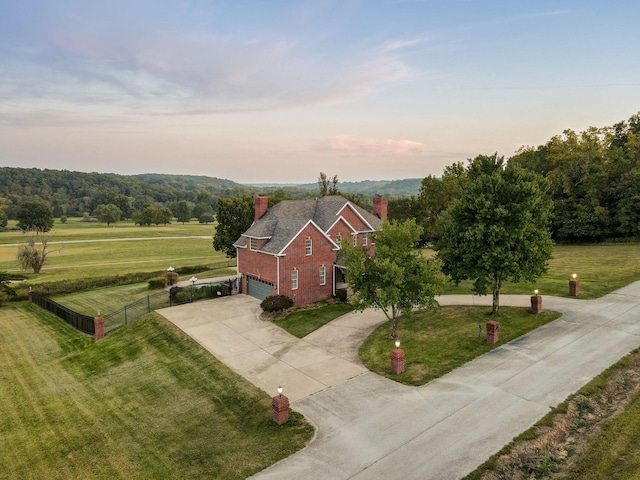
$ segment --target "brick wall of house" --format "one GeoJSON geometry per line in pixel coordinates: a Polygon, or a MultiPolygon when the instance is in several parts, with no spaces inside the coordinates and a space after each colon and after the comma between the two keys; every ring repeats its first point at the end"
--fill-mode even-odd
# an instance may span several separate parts
{"type": "Polygon", "coordinates": [[[315,302],[329,298],[333,295],[333,265],[336,258],[336,254],[330,241],[312,225],[308,225],[289,246],[286,250],[286,255],[280,258],[280,294],[286,295],[293,299],[296,306],[315,302]],[[298,289],[292,291],[291,284],[291,272],[294,268],[298,270],[298,289]],[[312,255],[306,255],[306,238],[312,239],[312,255]],[[320,268],[323,264],[325,268],[325,284],[320,286],[320,268]]]}
{"type": "Polygon", "coordinates": [[[251,250],[247,244],[247,248],[241,248],[237,249],[238,270],[242,274],[241,289],[243,293],[247,293],[246,279],[246,275],[251,276],[270,283],[277,284],[276,256],[266,254],[251,250]]]}

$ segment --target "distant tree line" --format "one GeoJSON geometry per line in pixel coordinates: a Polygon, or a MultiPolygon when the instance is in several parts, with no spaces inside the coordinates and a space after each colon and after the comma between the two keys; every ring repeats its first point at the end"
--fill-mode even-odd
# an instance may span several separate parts
{"type": "MultiPolygon", "coordinates": [[[[589,242],[609,240],[640,240],[640,113],[611,127],[596,128],[592,127],[578,134],[569,129],[552,138],[543,146],[522,148],[505,162],[539,174],[549,182],[548,194],[552,202],[551,228],[553,240],[564,242],[589,242]]],[[[423,229],[421,243],[435,242],[443,234],[439,218],[452,202],[462,196],[468,184],[468,171],[463,162],[458,162],[444,169],[442,177],[428,176],[423,179],[417,196],[394,198],[389,199],[388,214],[391,219],[414,219],[423,229]]]]}

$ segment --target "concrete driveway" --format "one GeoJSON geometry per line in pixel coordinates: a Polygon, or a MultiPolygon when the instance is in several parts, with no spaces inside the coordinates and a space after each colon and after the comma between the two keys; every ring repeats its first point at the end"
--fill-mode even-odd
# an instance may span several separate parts
{"type": "MultiPolygon", "coordinates": [[[[597,300],[544,297],[542,308],[562,312],[563,317],[505,345],[422,387],[408,387],[366,371],[357,358],[357,347],[370,330],[385,320],[381,312],[369,311],[342,317],[300,340],[259,318],[259,301],[242,295],[166,309],[159,312],[197,340],[222,361],[273,396],[278,383],[283,385],[294,409],[301,412],[317,426],[317,437],[307,448],[255,475],[259,479],[459,479],[470,472],[566,398],[627,353],[640,346],[640,281],[597,300]]],[[[489,297],[449,296],[440,298],[441,304],[489,304],[489,297]]],[[[529,296],[502,296],[501,305],[529,306],[529,296]]]]}
{"type": "Polygon", "coordinates": [[[158,310],[160,314],[176,325],[234,371],[247,379],[270,395],[275,395],[279,385],[283,386],[284,392],[292,403],[303,398],[366,372],[352,348],[353,342],[365,337],[378,324],[385,320],[383,315],[350,314],[335,322],[333,335],[310,335],[303,339],[299,339],[271,323],[260,319],[260,301],[247,295],[236,295],[213,300],[199,302],[158,310]]]}

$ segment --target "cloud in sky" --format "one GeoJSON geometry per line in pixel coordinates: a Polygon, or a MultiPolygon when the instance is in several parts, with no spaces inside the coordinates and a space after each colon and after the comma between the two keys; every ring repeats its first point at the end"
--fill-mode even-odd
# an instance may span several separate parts
{"type": "Polygon", "coordinates": [[[386,156],[403,157],[419,155],[424,152],[426,145],[422,143],[403,139],[399,140],[389,139],[381,140],[373,138],[359,138],[352,135],[338,135],[330,139],[318,147],[318,151],[325,151],[336,152],[353,155],[378,156],[386,156]]]}
{"type": "Polygon", "coordinates": [[[276,109],[347,102],[407,76],[410,69],[399,53],[403,48],[416,44],[414,40],[383,40],[338,52],[331,51],[333,40],[320,37],[304,30],[306,19],[287,27],[267,17],[261,28],[250,29],[252,21],[227,24],[233,12],[186,2],[174,3],[166,12],[167,3],[147,2],[72,2],[42,4],[33,0],[24,0],[33,8],[13,7],[14,24],[0,38],[4,45],[0,50],[0,59],[7,73],[0,87],[0,98],[21,101],[24,109],[38,108],[35,102],[50,101],[59,110],[81,108],[84,103],[140,114],[211,113],[276,109]]]}
{"type": "Polygon", "coordinates": [[[189,173],[222,176],[239,181],[306,181],[325,170],[356,180],[362,171],[380,178],[441,174],[442,166],[483,153],[511,154],[515,144],[539,145],[567,127],[579,131],[594,126],[610,125],[634,114],[640,104],[640,71],[637,60],[639,3],[630,1],[560,0],[474,2],[467,0],[113,0],[23,0],[1,2],[0,32],[0,165],[138,173],[189,173]]]}

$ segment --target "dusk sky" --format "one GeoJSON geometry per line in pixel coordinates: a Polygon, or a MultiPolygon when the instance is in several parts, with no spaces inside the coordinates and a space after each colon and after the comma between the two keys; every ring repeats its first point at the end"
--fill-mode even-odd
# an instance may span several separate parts
{"type": "Polygon", "coordinates": [[[539,146],[567,128],[579,132],[591,126],[610,126],[640,111],[640,1],[341,0],[335,1],[226,0],[126,0],[0,0],[0,166],[31,167],[130,174],[157,173],[207,175],[246,183],[314,183],[321,171],[345,181],[414,178],[441,174],[444,166],[482,154],[512,155],[522,145],[539,146]]]}

